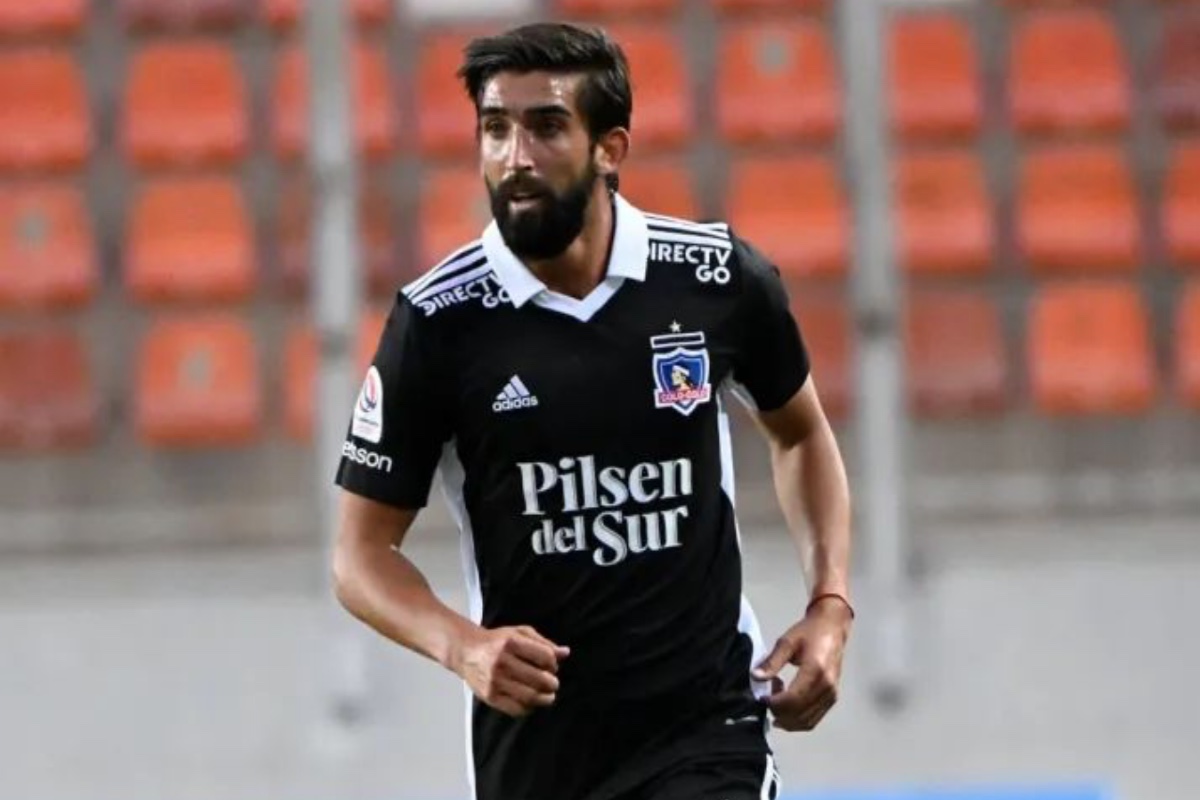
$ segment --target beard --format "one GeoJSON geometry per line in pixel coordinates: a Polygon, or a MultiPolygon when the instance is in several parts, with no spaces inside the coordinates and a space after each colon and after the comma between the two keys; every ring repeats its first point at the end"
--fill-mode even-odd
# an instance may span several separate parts
{"type": "Polygon", "coordinates": [[[505,244],[518,257],[533,260],[542,260],[557,257],[579,236],[583,228],[593,188],[598,176],[593,165],[589,163],[582,177],[559,193],[537,180],[520,177],[511,178],[497,186],[488,185],[492,213],[505,244]],[[513,197],[532,194],[535,198],[532,205],[513,211],[511,204],[513,197]]]}

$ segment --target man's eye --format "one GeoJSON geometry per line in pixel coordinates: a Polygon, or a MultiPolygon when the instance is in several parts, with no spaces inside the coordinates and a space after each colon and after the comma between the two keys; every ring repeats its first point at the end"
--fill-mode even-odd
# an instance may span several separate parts
{"type": "Polygon", "coordinates": [[[484,122],[483,129],[486,134],[494,136],[501,135],[504,133],[507,127],[503,120],[493,119],[484,122]]]}
{"type": "Polygon", "coordinates": [[[535,129],[538,136],[547,137],[556,135],[564,129],[564,125],[560,120],[554,119],[548,119],[538,122],[535,129]]]}

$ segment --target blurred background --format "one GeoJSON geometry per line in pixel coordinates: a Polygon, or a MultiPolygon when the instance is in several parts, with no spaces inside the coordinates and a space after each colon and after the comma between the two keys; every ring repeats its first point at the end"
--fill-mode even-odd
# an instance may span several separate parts
{"type": "MultiPolygon", "coordinates": [[[[372,636],[334,607],[327,575],[331,477],[354,393],[395,289],[480,232],[489,214],[474,164],[472,111],[452,76],[469,35],[545,16],[601,22],[627,47],[635,82],[634,155],[621,180],[626,196],[654,212],[725,219],[774,259],[785,276],[852,474],[859,523],[855,586],[859,612],[840,704],[816,733],[775,737],[787,797],[869,800],[1195,800],[1200,743],[1200,297],[1200,3],[1184,0],[881,2],[874,0],[363,0],[306,9],[299,0],[2,0],[0,27],[0,798],[7,800],[452,800],[467,797],[461,686],[445,672],[372,636]]],[[[734,421],[748,592],[770,641],[799,615],[807,592],[773,497],[764,448],[741,416],[734,421]]],[[[465,607],[457,538],[437,496],[406,545],[448,602],[465,607]]]]}

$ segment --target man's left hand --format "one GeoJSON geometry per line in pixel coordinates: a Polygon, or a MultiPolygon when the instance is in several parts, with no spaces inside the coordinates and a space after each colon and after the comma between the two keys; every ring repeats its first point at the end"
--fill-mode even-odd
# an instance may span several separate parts
{"type": "Polygon", "coordinates": [[[841,675],[843,656],[853,618],[851,609],[836,597],[822,599],[812,607],[805,617],[781,636],[768,656],[753,672],[754,679],[772,681],[773,691],[766,701],[774,716],[774,726],[787,731],[811,731],[836,703],[841,675]],[[779,674],[787,664],[796,666],[797,670],[789,685],[785,686],[779,674]]]}

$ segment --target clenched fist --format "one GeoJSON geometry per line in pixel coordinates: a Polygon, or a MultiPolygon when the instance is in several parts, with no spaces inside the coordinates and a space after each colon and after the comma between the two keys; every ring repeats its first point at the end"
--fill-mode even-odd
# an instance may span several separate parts
{"type": "Polygon", "coordinates": [[[528,626],[492,629],[478,629],[462,646],[455,670],[482,702],[506,714],[516,717],[525,716],[537,708],[554,704],[559,686],[557,674],[560,660],[569,656],[569,648],[557,645],[528,626]]]}

